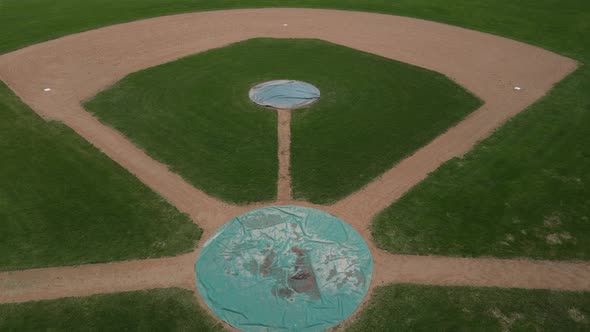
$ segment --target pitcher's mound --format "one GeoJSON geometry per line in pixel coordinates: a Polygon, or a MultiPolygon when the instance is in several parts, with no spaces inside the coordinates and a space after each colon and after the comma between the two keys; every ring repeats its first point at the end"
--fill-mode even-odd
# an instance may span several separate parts
{"type": "Polygon", "coordinates": [[[259,105],[272,108],[290,110],[306,106],[318,100],[320,96],[320,92],[318,88],[311,84],[305,82],[293,80],[274,80],[258,84],[249,90],[249,96],[252,101],[259,105]]]}

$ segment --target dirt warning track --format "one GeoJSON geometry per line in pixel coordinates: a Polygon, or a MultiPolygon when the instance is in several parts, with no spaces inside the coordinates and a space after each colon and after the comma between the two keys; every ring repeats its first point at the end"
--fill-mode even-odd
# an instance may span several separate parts
{"type": "MultiPolygon", "coordinates": [[[[39,115],[63,122],[132,173],[203,227],[205,239],[222,224],[235,216],[262,205],[238,206],[220,201],[195,188],[129,141],[124,135],[105,125],[83,110],[79,103],[130,73],[199,52],[255,37],[298,38],[317,38],[444,73],[486,102],[481,108],[356,193],[330,206],[316,206],[308,203],[291,201],[287,166],[282,164],[283,181],[279,182],[279,201],[264,204],[293,204],[311,206],[331,212],[352,225],[369,240],[368,226],[374,215],[397,199],[445,161],[465,153],[504,122],[543,96],[556,83],[576,68],[575,61],[542,49],[497,36],[432,22],[396,16],[345,11],[304,9],[253,9],[204,12],[161,17],[112,26],[73,35],[43,43],[0,56],[0,78],[39,115]]],[[[403,256],[389,254],[370,244],[375,262],[374,286],[391,282],[590,290],[590,265],[586,263],[403,256]]],[[[195,252],[178,257],[82,266],[30,270],[0,273],[0,302],[13,302],[170,286],[193,287],[195,252]]],[[[288,131],[280,128],[279,134],[288,139],[288,131]]]]}

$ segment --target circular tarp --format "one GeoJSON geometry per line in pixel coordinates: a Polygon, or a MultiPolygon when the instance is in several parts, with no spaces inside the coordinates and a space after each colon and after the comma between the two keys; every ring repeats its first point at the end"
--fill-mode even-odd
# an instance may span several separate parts
{"type": "Polygon", "coordinates": [[[357,308],[369,287],[373,267],[371,254],[364,240],[351,226],[334,216],[319,210],[295,206],[281,206],[257,209],[235,218],[220,228],[204,245],[196,265],[197,289],[204,300],[217,316],[233,326],[246,331],[286,330],[295,331],[322,331],[334,326],[348,317],[357,308]]]}
{"type": "Polygon", "coordinates": [[[319,89],[309,83],[293,80],[274,80],[258,84],[249,90],[249,98],[258,105],[280,109],[285,109],[290,110],[308,105],[316,101],[320,97],[320,93],[319,89]]]}

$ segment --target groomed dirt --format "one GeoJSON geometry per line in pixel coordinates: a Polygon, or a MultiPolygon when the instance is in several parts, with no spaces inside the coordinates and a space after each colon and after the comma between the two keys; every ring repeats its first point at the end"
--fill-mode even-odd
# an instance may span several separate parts
{"type": "MultiPolygon", "coordinates": [[[[128,170],[203,227],[205,239],[222,224],[237,215],[262,205],[293,204],[316,207],[332,213],[354,226],[366,239],[370,238],[368,227],[374,215],[390,204],[448,159],[462,155],[504,122],[544,95],[552,86],[576,68],[576,62],[545,50],[504,38],[451,26],[415,19],[386,15],[344,11],[301,9],[254,9],[205,12],[162,17],[107,27],[46,42],[0,56],[0,78],[40,115],[63,122],[128,170]],[[79,103],[130,73],[195,53],[255,37],[298,38],[317,38],[416,65],[445,74],[485,101],[484,105],[461,122],[359,191],[332,206],[319,206],[303,202],[290,201],[290,193],[284,187],[286,181],[279,181],[279,201],[266,204],[235,206],[215,199],[190,185],[164,165],[152,159],[118,132],[104,125],[80,107],[79,103]]],[[[590,267],[589,263],[404,256],[388,254],[369,243],[376,261],[372,286],[390,282],[408,282],[449,285],[465,285],[590,290],[590,267]]],[[[147,288],[176,286],[194,288],[192,267],[198,252],[172,258],[0,273],[0,302],[14,302],[147,288]]]]}
{"type": "Polygon", "coordinates": [[[290,154],[291,132],[290,128],[291,124],[291,110],[277,110],[278,124],[277,122],[278,134],[278,149],[279,171],[277,190],[277,200],[282,201],[291,201],[292,195],[290,169],[290,154]]]}

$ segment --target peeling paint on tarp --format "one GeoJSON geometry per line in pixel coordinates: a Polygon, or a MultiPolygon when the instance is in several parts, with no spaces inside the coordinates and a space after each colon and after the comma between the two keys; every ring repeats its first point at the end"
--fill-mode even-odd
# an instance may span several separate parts
{"type": "Polygon", "coordinates": [[[319,210],[295,206],[280,206],[257,209],[235,218],[220,228],[204,245],[196,265],[198,292],[216,315],[233,326],[246,331],[266,331],[273,330],[296,331],[323,331],[338,324],[354,312],[367,292],[372,274],[372,257],[364,240],[351,226],[334,216],[319,210]]]}

